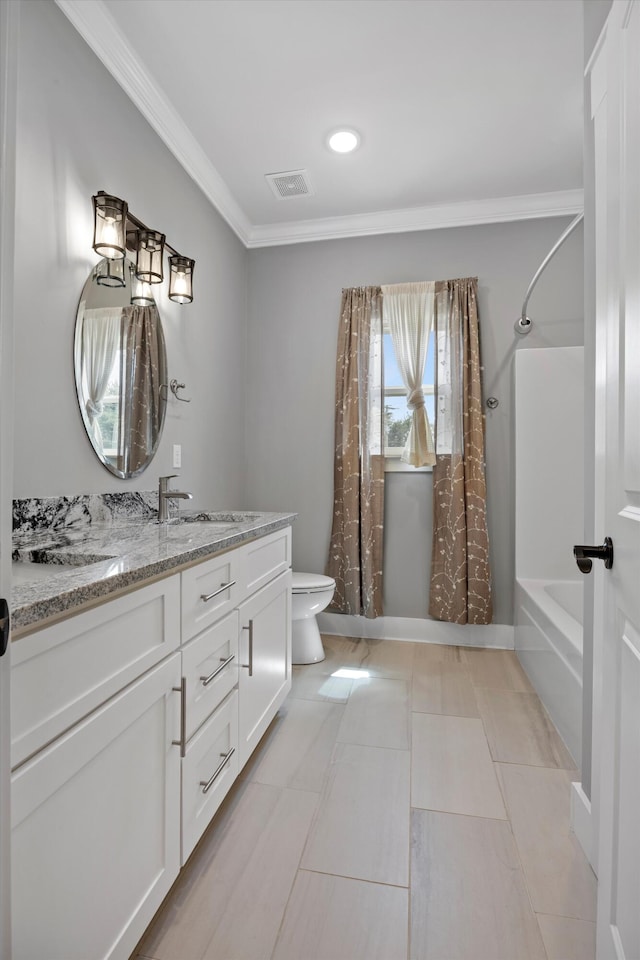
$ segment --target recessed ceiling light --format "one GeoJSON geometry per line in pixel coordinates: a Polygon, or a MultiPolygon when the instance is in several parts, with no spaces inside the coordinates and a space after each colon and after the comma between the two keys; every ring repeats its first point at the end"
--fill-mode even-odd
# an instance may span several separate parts
{"type": "Polygon", "coordinates": [[[349,129],[340,129],[332,133],[328,139],[328,144],[331,150],[338,153],[348,153],[353,151],[359,146],[360,140],[360,136],[355,130],[349,129]]]}

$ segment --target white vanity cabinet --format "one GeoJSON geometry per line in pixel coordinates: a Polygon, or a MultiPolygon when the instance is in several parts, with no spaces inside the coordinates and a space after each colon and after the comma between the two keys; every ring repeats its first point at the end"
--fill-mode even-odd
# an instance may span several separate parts
{"type": "Polygon", "coordinates": [[[287,527],[238,547],[227,554],[190,568],[182,573],[182,638],[188,638],[183,650],[184,736],[182,770],[182,864],[186,860],[291,688],[291,529],[287,527]]]}
{"type": "Polygon", "coordinates": [[[291,530],[288,526],[17,640],[12,651],[12,834],[13,960],[127,960],[241,769],[291,687],[291,530]]]}
{"type": "Polygon", "coordinates": [[[79,960],[128,957],[178,874],[180,863],[180,755],[174,743],[179,729],[181,665],[178,630],[171,635],[180,578],[175,576],[15,642],[17,689],[25,696],[31,679],[39,696],[31,699],[32,722],[14,694],[16,724],[13,755],[42,746],[13,771],[11,791],[12,845],[12,927],[14,960],[79,960]],[[57,668],[56,650],[69,675],[57,668]],[[63,732],[52,741],[48,728],[57,733],[62,725],[63,732]],[[137,672],[132,662],[132,650],[139,661],[137,672]],[[122,689],[112,697],[114,683],[122,689]],[[75,647],[75,662],[68,652],[75,647]],[[158,665],[145,670],[150,660],[158,665]]]}

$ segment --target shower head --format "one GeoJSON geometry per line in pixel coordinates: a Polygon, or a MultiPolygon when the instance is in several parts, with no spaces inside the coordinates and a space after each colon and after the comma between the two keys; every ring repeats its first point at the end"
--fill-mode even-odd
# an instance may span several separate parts
{"type": "Polygon", "coordinates": [[[520,335],[526,335],[530,333],[532,326],[532,322],[527,316],[523,314],[516,322],[514,328],[516,333],[520,335]]]}

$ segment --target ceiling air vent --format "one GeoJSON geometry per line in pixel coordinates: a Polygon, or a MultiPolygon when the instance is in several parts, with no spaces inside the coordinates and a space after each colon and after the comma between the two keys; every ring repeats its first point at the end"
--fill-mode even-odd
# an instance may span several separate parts
{"type": "Polygon", "coordinates": [[[287,199],[311,195],[315,192],[314,191],[309,180],[308,173],[304,170],[297,170],[293,171],[283,172],[264,175],[277,199],[287,199]]]}

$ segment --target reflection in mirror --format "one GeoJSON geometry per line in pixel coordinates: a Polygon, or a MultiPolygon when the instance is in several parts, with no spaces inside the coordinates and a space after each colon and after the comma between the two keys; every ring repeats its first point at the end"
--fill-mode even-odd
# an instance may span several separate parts
{"type": "Polygon", "coordinates": [[[81,414],[88,437],[99,459],[108,470],[120,478],[129,478],[141,473],[152,460],[161,437],[166,407],[167,362],[164,338],[159,313],[152,297],[150,305],[135,304],[136,282],[133,266],[128,260],[121,261],[123,276],[116,285],[111,272],[113,262],[103,260],[92,271],[83,289],[77,313],[74,350],[76,387],[81,414]]]}

